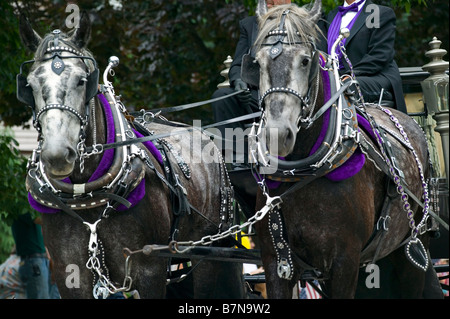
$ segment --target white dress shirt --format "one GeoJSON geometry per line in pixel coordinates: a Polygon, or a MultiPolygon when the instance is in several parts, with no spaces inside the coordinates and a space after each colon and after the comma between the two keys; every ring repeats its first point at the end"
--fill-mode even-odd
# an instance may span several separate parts
{"type": "MultiPolygon", "coordinates": [[[[340,29],[341,29],[348,26],[348,25],[356,15],[357,13],[358,12],[354,12],[350,11],[351,12],[347,12],[342,18],[340,29]]],[[[361,10],[364,5],[366,1],[364,1],[358,6],[358,10],[361,10]]],[[[348,7],[349,5],[345,0],[344,3],[343,7],[348,7]]]]}

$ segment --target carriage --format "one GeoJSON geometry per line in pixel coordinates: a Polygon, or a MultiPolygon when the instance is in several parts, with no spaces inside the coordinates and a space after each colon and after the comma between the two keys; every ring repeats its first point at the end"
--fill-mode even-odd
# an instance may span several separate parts
{"type": "MultiPolygon", "coordinates": [[[[302,154],[286,160],[272,156],[265,151],[271,147],[261,136],[261,130],[268,130],[273,123],[267,112],[261,124],[254,122],[251,135],[252,153],[259,167],[245,170],[228,170],[208,132],[202,129],[168,121],[159,112],[146,111],[131,115],[115,93],[108,76],[119,60],[111,58],[103,76],[103,84],[98,95],[99,72],[94,57],[85,48],[91,27],[84,15],[80,27],[70,37],[57,30],[41,40],[24,20],[20,31],[27,44],[37,52],[28,79],[20,72],[17,78],[19,100],[33,107],[36,128],[43,137],[29,161],[27,183],[33,208],[44,213],[44,231],[59,241],[45,241],[57,266],[56,275],[62,283],[62,294],[68,297],[101,298],[136,290],[144,297],[165,297],[165,284],[177,285],[185,283],[192,277],[195,297],[244,297],[240,263],[263,263],[271,297],[288,298],[295,283],[321,281],[326,289],[319,291],[332,297],[346,298],[369,293],[358,288],[358,271],[377,262],[392,280],[397,267],[405,272],[404,282],[387,285],[394,292],[404,289],[409,297],[424,296],[423,284],[428,279],[437,284],[428,253],[429,234],[436,231],[431,221],[440,218],[432,212],[437,210],[429,194],[439,195],[439,182],[433,190],[427,180],[430,175],[425,137],[421,129],[406,116],[378,105],[358,110],[379,139],[359,133],[355,105],[340,98],[349,86],[333,80],[336,60],[329,59],[308,76],[316,83],[314,99],[289,87],[266,87],[261,100],[268,108],[279,95],[301,101],[294,120],[297,128],[321,130],[314,122],[326,112],[331,129],[325,130],[324,141],[315,155],[302,154]],[[357,178],[340,183],[321,178],[343,165],[359,148],[371,161],[357,178]],[[91,289],[74,289],[67,287],[65,265],[83,262],[81,284],[91,289]],[[243,249],[238,239],[243,231],[251,232],[256,228],[262,251],[243,249]],[[321,199],[313,196],[326,189],[334,196],[315,207],[321,199]],[[46,80],[60,82],[63,77],[67,86],[40,88],[46,80]],[[317,210],[318,215],[308,215],[308,219],[294,214],[298,207],[298,198],[306,215],[317,210]],[[173,278],[172,266],[183,267],[183,275],[173,278]],[[265,180],[266,175],[282,185],[271,188],[265,180]],[[334,199],[346,206],[323,207],[334,199]],[[67,94],[66,104],[54,100],[60,94],[67,94]],[[282,171],[266,172],[276,162],[282,171]],[[372,185],[373,193],[360,189],[363,184],[372,185]],[[294,226],[302,233],[301,237],[288,231],[294,226]],[[324,250],[325,254],[317,256],[308,250],[324,250]],[[366,217],[353,215],[355,211],[368,212],[366,217]],[[390,260],[391,253],[398,247],[403,248],[390,260]],[[364,195],[371,196],[372,205],[368,205],[364,195]],[[328,233],[333,237],[319,236],[317,231],[328,233]],[[372,216],[375,209],[383,212],[381,216],[372,216]],[[299,192],[306,184],[311,192],[299,192]],[[211,280],[220,286],[220,291],[211,285],[211,280]],[[313,115],[316,99],[319,111],[313,115]],[[335,226],[340,229],[338,235],[331,229],[335,226]],[[359,196],[360,201],[353,201],[349,197],[359,196]],[[384,183],[390,189],[385,197],[384,183]],[[384,146],[388,134],[390,147],[384,146]],[[330,91],[325,91],[325,77],[330,91]],[[353,225],[347,230],[345,224],[353,225]]],[[[271,30],[263,40],[273,40],[288,33],[282,26],[290,21],[285,12],[277,34],[271,30]]],[[[314,20],[321,8],[317,0],[308,19],[314,20]]],[[[278,154],[287,158],[296,141],[291,137],[293,144],[278,154]]],[[[311,49],[309,40],[301,38],[294,43],[311,49]]],[[[248,81],[252,80],[254,61],[248,61],[248,81]]],[[[316,64],[321,57],[315,53],[316,64]]],[[[246,275],[247,282],[254,280],[246,275]]]]}

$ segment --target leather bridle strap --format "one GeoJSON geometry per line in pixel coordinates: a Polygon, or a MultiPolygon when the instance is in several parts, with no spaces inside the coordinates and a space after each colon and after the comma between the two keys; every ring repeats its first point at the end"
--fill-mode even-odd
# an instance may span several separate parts
{"type": "Polygon", "coordinates": [[[277,87],[275,88],[271,88],[264,92],[261,96],[259,100],[259,104],[261,108],[262,105],[264,100],[269,94],[276,93],[286,93],[294,95],[302,101],[302,104],[307,104],[307,97],[303,97],[300,93],[295,90],[290,88],[281,87],[277,87]]]}
{"type": "MultiPolygon", "coordinates": [[[[278,35],[277,33],[277,38],[276,42],[271,46],[273,47],[269,50],[269,54],[272,59],[275,59],[282,53],[283,49],[283,45],[282,41],[284,38],[286,34],[284,33],[279,33],[278,35]]],[[[287,15],[290,11],[289,10],[285,10],[282,14],[281,20],[279,25],[278,30],[283,31],[284,31],[285,20],[287,15]]]]}
{"type": "Polygon", "coordinates": [[[350,85],[356,83],[356,81],[348,81],[317,111],[312,118],[300,122],[302,127],[308,127],[315,121],[319,118],[331,107],[350,85]]]}
{"type": "Polygon", "coordinates": [[[150,112],[154,113],[161,112],[162,114],[180,111],[201,106],[208,104],[228,98],[239,94],[245,91],[246,90],[239,90],[232,93],[219,97],[199,102],[198,102],[187,104],[176,106],[162,108],[152,109],[145,111],[146,112],[150,112]]]}
{"type": "Polygon", "coordinates": [[[61,104],[50,104],[48,105],[47,105],[38,112],[36,116],[36,122],[38,122],[40,117],[43,113],[52,109],[58,109],[62,111],[68,111],[75,115],[80,121],[83,126],[87,125],[88,117],[88,111],[86,111],[86,116],[84,117],[76,110],[73,108],[69,106],[61,104]]]}

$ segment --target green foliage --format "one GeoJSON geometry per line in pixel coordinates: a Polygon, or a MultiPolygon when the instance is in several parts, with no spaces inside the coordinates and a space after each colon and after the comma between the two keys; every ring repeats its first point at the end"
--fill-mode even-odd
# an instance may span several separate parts
{"type": "Polygon", "coordinates": [[[22,156],[17,148],[17,141],[6,132],[0,132],[0,163],[2,163],[2,168],[0,171],[0,264],[9,256],[14,243],[11,233],[10,227],[15,218],[19,215],[31,211],[27,199],[27,194],[25,186],[26,163],[26,159],[22,156]]]}
{"type": "MultiPolygon", "coordinates": [[[[446,0],[437,0],[433,1],[427,1],[427,7],[423,6],[419,7],[411,5],[410,9],[406,8],[409,11],[406,12],[400,8],[395,9],[397,16],[396,58],[397,62],[400,67],[417,66],[422,66],[430,61],[425,55],[426,51],[430,50],[429,43],[432,39],[435,36],[443,42],[441,48],[449,51],[449,2],[446,0]]],[[[443,58],[448,61],[448,55],[443,58]]]]}
{"type": "Polygon", "coordinates": [[[6,1],[0,1],[0,21],[2,30],[0,33],[0,48],[3,53],[0,57],[0,99],[3,103],[0,103],[0,119],[18,124],[25,122],[30,118],[31,114],[30,110],[25,106],[17,102],[16,93],[15,76],[19,69],[18,67],[21,63],[29,58],[22,46],[19,36],[18,29],[18,21],[10,4],[6,1]]]}
{"type": "Polygon", "coordinates": [[[0,222],[0,264],[2,264],[9,256],[14,245],[14,238],[13,238],[10,226],[5,223],[1,221],[0,222]]]}
{"type": "Polygon", "coordinates": [[[31,211],[27,200],[27,194],[25,186],[26,166],[27,161],[20,153],[18,149],[18,143],[14,138],[7,134],[1,132],[0,139],[0,163],[2,163],[2,168],[0,171],[0,221],[4,221],[7,225],[11,225],[13,220],[19,215],[31,211]]]}

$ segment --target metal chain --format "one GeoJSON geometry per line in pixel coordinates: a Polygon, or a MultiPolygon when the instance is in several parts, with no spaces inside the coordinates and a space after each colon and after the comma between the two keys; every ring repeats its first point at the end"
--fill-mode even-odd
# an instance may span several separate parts
{"type": "MultiPolygon", "coordinates": [[[[90,102],[90,108],[92,109],[92,113],[93,125],[92,124],[93,133],[92,131],[93,136],[92,149],[91,153],[86,151],[85,139],[81,134],[80,137],[80,141],[77,146],[77,151],[79,155],[80,161],[80,172],[83,173],[84,169],[84,163],[85,159],[90,157],[90,156],[99,154],[103,152],[103,145],[101,144],[97,144],[96,118],[95,109],[95,101],[93,97],[90,102]]],[[[82,128],[81,127],[82,131],[84,130],[83,126],[82,128]]]]}
{"type": "MultiPolygon", "coordinates": [[[[397,187],[397,191],[401,196],[403,203],[403,210],[407,212],[407,217],[409,221],[409,226],[412,230],[412,235],[410,236],[414,239],[418,234],[420,229],[424,226],[429,214],[429,206],[430,200],[428,196],[428,186],[426,181],[425,181],[423,169],[417,154],[414,149],[411,149],[418,167],[420,177],[422,182],[424,205],[422,218],[417,227],[414,220],[414,213],[411,209],[411,206],[408,201],[409,197],[401,183],[401,178],[396,173],[396,168],[393,164],[384,150],[379,139],[377,138],[378,143],[382,154],[397,187]]],[[[378,108],[388,115],[406,142],[410,143],[406,133],[396,117],[392,113],[391,111],[377,104],[378,108]]],[[[352,79],[356,81],[356,77],[354,73],[352,64],[346,53],[345,45],[340,41],[340,49],[350,69],[352,79]]],[[[365,102],[359,85],[356,86],[362,107],[365,109],[365,102]]],[[[376,136],[381,136],[380,132],[373,126],[372,127],[376,136]]]]}
{"type": "Polygon", "coordinates": [[[92,144],[95,146],[97,143],[97,131],[96,126],[97,128],[96,121],[95,103],[95,99],[93,97],[90,102],[90,107],[92,110],[92,116],[93,122],[92,126],[93,134],[93,140],[92,144]]]}
{"type": "Polygon", "coordinates": [[[99,244],[97,230],[97,226],[101,219],[99,219],[94,223],[92,224],[84,222],[90,232],[90,236],[88,248],[90,257],[86,263],[86,267],[99,277],[97,282],[94,286],[93,291],[93,295],[96,300],[101,296],[104,300],[110,295],[120,292],[129,291],[132,285],[132,279],[130,275],[131,269],[131,256],[127,256],[125,263],[125,275],[122,287],[117,288],[108,277],[108,272],[103,268],[98,256],[102,256],[100,249],[104,249],[99,244]]]}
{"type": "Polygon", "coordinates": [[[266,203],[264,207],[258,211],[254,215],[241,225],[235,225],[231,227],[226,231],[220,232],[214,235],[208,235],[203,237],[197,241],[172,241],[170,244],[171,248],[178,253],[183,253],[189,251],[192,247],[202,245],[208,245],[216,241],[222,240],[229,236],[233,236],[240,232],[247,227],[252,226],[256,223],[264,218],[266,214],[273,210],[275,207],[279,207],[282,202],[281,197],[277,196],[271,198],[266,192],[266,203]],[[191,246],[184,249],[180,249],[179,246],[191,246]]]}
{"type": "MultiPolygon", "coordinates": [[[[354,73],[353,66],[351,62],[346,53],[346,49],[343,42],[341,41],[339,44],[341,52],[349,67],[351,75],[350,73],[350,75],[352,80],[357,82],[356,77],[356,76],[354,73]]],[[[355,86],[357,90],[359,96],[359,100],[364,108],[365,108],[365,101],[362,93],[360,87],[359,83],[358,82],[355,86]]]]}
{"type": "MultiPolygon", "coordinates": [[[[428,184],[425,179],[422,165],[415,150],[411,149],[418,167],[419,173],[421,179],[423,191],[422,197],[424,201],[423,214],[422,218],[417,227],[414,220],[414,213],[411,209],[411,206],[408,201],[409,197],[404,188],[401,184],[401,178],[395,173],[396,169],[392,164],[380,143],[377,138],[378,143],[380,144],[380,148],[385,160],[389,167],[389,171],[393,178],[397,186],[397,191],[401,196],[403,203],[403,208],[407,213],[407,217],[409,221],[409,225],[412,230],[411,238],[415,238],[418,234],[420,229],[422,228],[428,217],[429,211],[428,212],[430,200],[428,194],[428,184]]],[[[379,108],[390,117],[390,119],[395,125],[406,142],[410,143],[406,133],[396,117],[392,113],[391,111],[379,105],[376,106],[379,108]]],[[[381,133],[378,130],[374,129],[379,134],[381,133]]]]}
{"type": "Polygon", "coordinates": [[[83,132],[79,137],[80,141],[77,145],[77,151],[79,156],[80,162],[80,172],[83,173],[84,171],[84,161],[85,157],[87,157],[85,152],[86,148],[85,141],[84,133],[84,128],[82,124],[81,128],[81,132],[83,132]]]}

